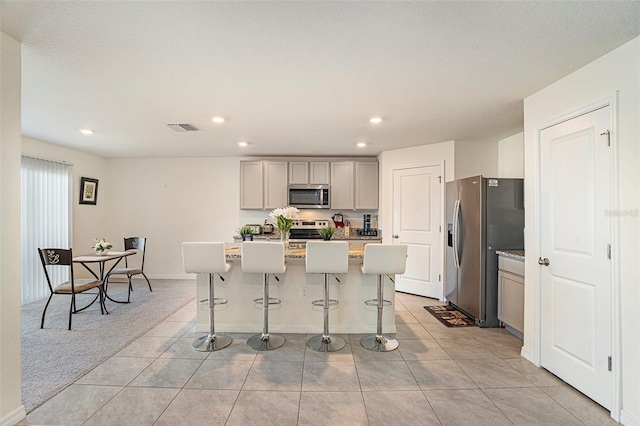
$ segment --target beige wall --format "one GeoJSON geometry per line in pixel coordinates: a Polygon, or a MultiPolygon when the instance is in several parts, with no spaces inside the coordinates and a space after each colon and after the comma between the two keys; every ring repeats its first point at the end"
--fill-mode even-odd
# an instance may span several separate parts
{"type": "Polygon", "coordinates": [[[503,178],[524,178],[524,133],[522,132],[508,138],[498,141],[498,177],[503,178]]]}
{"type": "Polygon", "coordinates": [[[619,183],[619,205],[613,209],[621,214],[614,216],[617,237],[613,245],[614,265],[620,265],[616,272],[620,293],[618,299],[621,305],[621,319],[613,318],[621,327],[621,357],[616,360],[614,353],[614,368],[618,359],[622,362],[622,420],[627,424],[640,424],[640,338],[640,320],[637,312],[640,306],[640,228],[639,224],[640,198],[640,120],[640,37],[624,45],[526,99],[524,103],[525,170],[526,252],[525,273],[526,277],[525,294],[525,336],[523,354],[532,359],[535,353],[535,330],[538,319],[534,308],[537,302],[538,268],[536,260],[539,255],[536,238],[539,231],[536,226],[537,161],[538,157],[536,126],[614,95],[618,95],[617,112],[617,131],[613,135],[613,142],[617,147],[617,172],[613,179],[619,183]]]}
{"type": "Polygon", "coordinates": [[[455,180],[473,176],[480,175],[487,177],[496,177],[498,174],[498,141],[455,141],[454,145],[455,171],[455,180]]]}
{"type": "Polygon", "coordinates": [[[109,189],[110,199],[107,238],[121,246],[123,237],[139,235],[147,237],[148,241],[145,269],[157,277],[175,277],[184,276],[181,260],[181,244],[185,241],[232,241],[234,232],[241,223],[262,223],[267,213],[239,212],[239,158],[169,158],[165,159],[123,159],[109,160],[109,189]],[[260,216],[261,221],[257,222],[255,216],[260,216]]]}
{"type": "Polygon", "coordinates": [[[26,415],[21,402],[21,298],[20,278],[21,274],[20,261],[20,182],[21,84],[21,44],[4,33],[0,33],[0,166],[0,424],[15,424],[26,415]]]}

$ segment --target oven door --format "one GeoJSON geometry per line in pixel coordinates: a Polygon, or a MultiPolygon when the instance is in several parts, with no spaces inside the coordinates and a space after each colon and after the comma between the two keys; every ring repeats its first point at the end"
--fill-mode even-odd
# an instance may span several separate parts
{"type": "Polygon", "coordinates": [[[290,185],[288,192],[288,205],[299,208],[322,208],[329,209],[329,190],[328,185],[290,185]]]}

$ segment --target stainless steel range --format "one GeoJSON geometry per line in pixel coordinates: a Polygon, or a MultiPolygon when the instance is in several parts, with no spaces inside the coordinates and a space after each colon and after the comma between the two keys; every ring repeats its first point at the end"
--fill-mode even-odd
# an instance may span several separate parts
{"type": "Polygon", "coordinates": [[[290,231],[290,241],[306,241],[312,239],[323,239],[318,232],[319,229],[329,226],[329,220],[295,220],[292,227],[290,231]]]}

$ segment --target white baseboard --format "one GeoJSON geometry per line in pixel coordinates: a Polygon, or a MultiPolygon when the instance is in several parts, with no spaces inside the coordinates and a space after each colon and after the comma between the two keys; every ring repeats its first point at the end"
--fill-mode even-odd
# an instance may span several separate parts
{"type": "MultiPolygon", "coordinates": [[[[179,280],[190,280],[195,281],[195,274],[146,274],[150,280],[156,279],[179,280]]],[[[127,282],[126,276],[122,275],[113,275],[109,280],[109,282],[127,282]]],[[[131,277],[134,280],[145,280],[142,275],[139,274],[131,277]]]]}
{"type": "Polygon", "coordinates": [[[534,355],[528,351],[525,350],[524,347],[521,350],[521,356],[526,359],[533,364],[536,365],[534,355]]]}
{"type": "Polygon", "coordinates": [[[620,423],[626,426],[640,426],[640,419],[637,418],[628,413],[623,410],[621,410],[620,419],[620,423]]]}
{"type": "Polygon", "coordinates": [[[0,426],[13,426],[21,421],[26,418],[26,413],[25,408],[22,404],[19,407],[10,413],[6,416],[0,419],[0,426]]]}

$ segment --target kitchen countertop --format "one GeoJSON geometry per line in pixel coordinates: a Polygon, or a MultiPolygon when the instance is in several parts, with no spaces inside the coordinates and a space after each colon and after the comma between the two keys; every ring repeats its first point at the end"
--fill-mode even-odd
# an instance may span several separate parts
{"type": "MultiPolygon", "coordinates": [[[[285,258],[289,258],[306,259],[306,251],[304,247],[304,243],[290,243],[290,247],[285,250],[285,258]]],[[[227,259],[241,259],[240,243],[225,243],[225,252],[227,259]]],[[[364,243],[349,243],[349,259],[363,259],[364,255],[364,243]]]]}
{"type": "Polygon", "coordinates": [[[496,254],[517,260],[524,261],[525,259],[525,251],[523,250],[496,250],[496,254]]]}
{"type": "MultiPolygon", "coordinates": [[[[372,241],[381,241],[383,237],[379,236],[367,236],[351,235],[348,237],[335,236],[330,239],[333,241],[372,241]]],[[[254,240],[260,240],[279,241],[280,239],[279,234],[254,234],[253,236],[254,240]]],[[[239,241],[241,237],[235,234],[234,239],[239,241]]]]}

